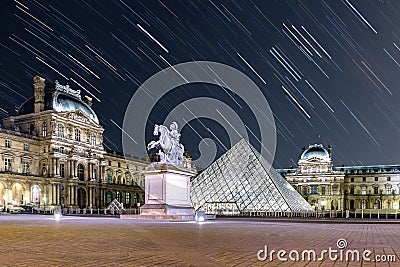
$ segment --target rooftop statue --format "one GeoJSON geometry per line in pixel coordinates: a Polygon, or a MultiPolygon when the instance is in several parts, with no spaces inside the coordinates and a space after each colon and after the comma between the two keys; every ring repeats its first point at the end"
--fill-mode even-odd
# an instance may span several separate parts
{"type": "Polygon", "coordinates": [[[160,163],[172,165],[178,167],[182,166],[184,150],[184,146],[180,142],[180,135],[178,129],[178,125],[176,122],[172,122],[169,129],[163,125],[155,125],[153,133],[156,136],[160,135],[159,140],[157,141],[151,141],[147,146],[148,150],[155,148],[159,149],[157,154],[158,154],[160,158],[160,163]]]}

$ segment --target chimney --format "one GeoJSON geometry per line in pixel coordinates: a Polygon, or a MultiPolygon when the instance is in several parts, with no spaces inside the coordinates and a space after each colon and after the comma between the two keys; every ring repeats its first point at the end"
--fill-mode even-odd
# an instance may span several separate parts
{"type": "Polygon", "coordinates": [[[93,101],[92,103],[92,98],[86,95],[85,96],[84,98],[86,103],[91,107],[92,107],[93,101]]]}
{"type": "Polygon", "coordinates": [[[38,113],[44,110],[44,99],[45,91],[44,93],[45,83],[45,79],[41,77],[36,75],[34,78],[34,95],[35,99],[34,106],[34,112],[37,113],[38,113]]]}

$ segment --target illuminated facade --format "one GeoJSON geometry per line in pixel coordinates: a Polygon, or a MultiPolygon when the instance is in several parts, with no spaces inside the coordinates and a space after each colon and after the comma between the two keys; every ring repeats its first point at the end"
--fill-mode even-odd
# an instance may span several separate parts
{"type": "Polygon", "coordinates": [[[331,156],[332,148],[325,149],[322,145],[314,144],[303,150],[296,168],[278,170],[293,187],[311,204],[314,209],[323,210],[382,210],[393,212],[397,211],[400,206],[400,165],[349,166],[333,167],[331,156]]]}
{"type": "Polygon", "coordinates": [[[6,205],[31,204],[38,207],[58,207],[103,208],[115,198],[126,207],[135,207],[139,202],[143,203],[144,193],[144,178],[141,171],[150,163],[144,159],[132,157],[125,160],[122,154],[105,150],[103,143],[103,128],[100,124],[96,114],[93,110],[91,98],[85,96],[85,101],[81,101],[80,90],[73,90],[67,85],[45,83],[43,78],[36,76],[34,80],[34,96],[26,101],[19,109],[17,115],[3,119],[3,125],[0,129],[0,207],[6,205]]]}
{"type": "Polygon", "coordinates": [[[191,181],[191,198],[193,206],[196,210],[200,209],[212,214],[234,215],[243,214],[250,212],[285,212],[290,211],[295,212],[308,211],[312,211],[311,207],[273,168],[269,168],[267,163],[258,157],[254,149],[243,139],[228,151],[191,181]]]}

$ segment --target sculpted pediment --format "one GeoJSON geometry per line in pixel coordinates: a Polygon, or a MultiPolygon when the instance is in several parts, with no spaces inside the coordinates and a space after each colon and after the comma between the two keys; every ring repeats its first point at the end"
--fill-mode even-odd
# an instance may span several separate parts
{"type": "Polygon", "coordinates": [[[75,110],[77,111],[66,112],[68,113],[60,114],[60,115],[68,119],[76,122],[80,122],[89,125],[94,126],[98,126],[98,124],[91,118],[86,114],[83,112],[79,110],[75,110]]]}

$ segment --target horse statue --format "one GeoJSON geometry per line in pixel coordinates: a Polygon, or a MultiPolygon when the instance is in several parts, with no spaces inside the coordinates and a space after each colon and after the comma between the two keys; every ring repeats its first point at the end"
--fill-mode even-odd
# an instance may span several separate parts
{"type": "Polygon", "coordinates": [[[168,164],[179,167],[182,166],[184,150],[184,146],[179,142],[180,138],[180,135],[178,131],[178,125],[176,122],[172,122],[169,129],[163,125],[155,125],[154,128],[153,135],[160,136],[158,141],[151,141],[147,146],[148,151],[149,150],[154,148],[158,148],[158,154],[160,158],[160,163],[168,164]]]}

